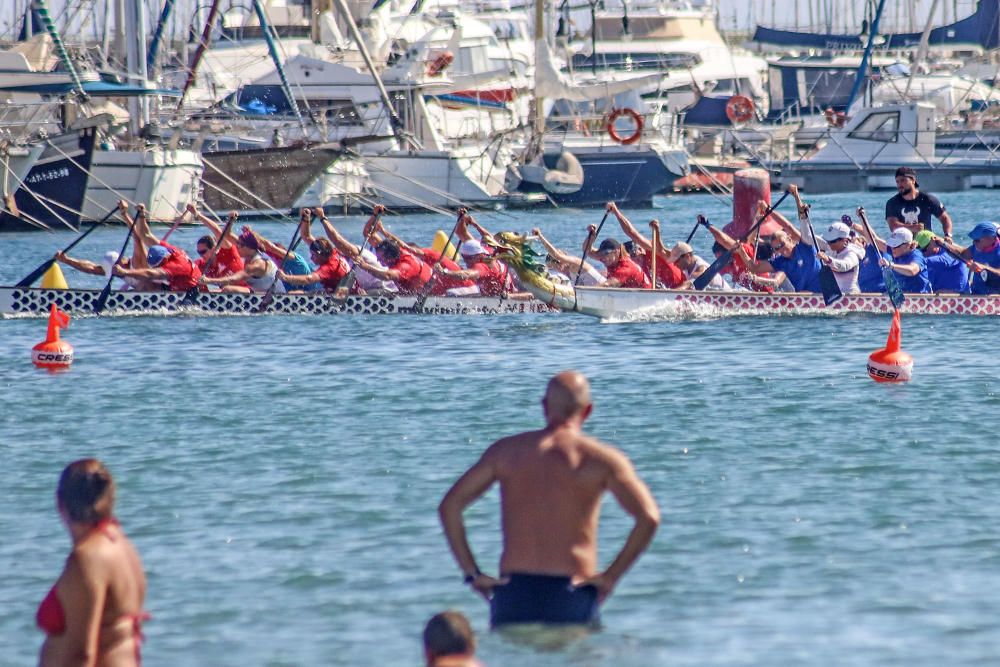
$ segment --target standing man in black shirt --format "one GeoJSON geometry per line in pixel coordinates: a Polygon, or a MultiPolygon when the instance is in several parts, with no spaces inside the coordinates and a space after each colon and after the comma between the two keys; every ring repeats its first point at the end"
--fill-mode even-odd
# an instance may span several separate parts
{"type": "Polygon", "coordinates": [[[933,215],[941,221],[945,239],[950,240],[952,236],[952,220],[939,199],[933,195],[919,190],[915,170],[909,167],[899,167],[894,175],[898,193],[886,201],[885,214],[890,231],[894,231],[901,227],[908,229],[915,236],[920,230],[932,230],[931,220],[933,215]]]}

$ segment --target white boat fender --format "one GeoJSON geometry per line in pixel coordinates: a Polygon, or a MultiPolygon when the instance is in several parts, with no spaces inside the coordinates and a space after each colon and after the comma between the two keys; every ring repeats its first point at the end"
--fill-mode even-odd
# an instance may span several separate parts
{"type": "Polygon", "coordinates": [[[584,174],[582,166],[577,158],[571,152],[565,151],[560,154],[555,169],[546,170],[542,185],[545,190],[554,194],[574,194],[582,188],[584,181],[584,174]]]}

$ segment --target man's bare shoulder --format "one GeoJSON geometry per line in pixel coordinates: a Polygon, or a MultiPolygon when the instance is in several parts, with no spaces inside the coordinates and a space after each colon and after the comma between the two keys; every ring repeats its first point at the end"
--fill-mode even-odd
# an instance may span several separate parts
{"type": "Polygon", "coordinates": [[[587,455],[595,460],[605,464],[612,468],[618,468],[622,466],[632,466],[626,454],[616,446],[610,444],[588,435],[581,433],[580,440],[580,446],[587,455]]]}

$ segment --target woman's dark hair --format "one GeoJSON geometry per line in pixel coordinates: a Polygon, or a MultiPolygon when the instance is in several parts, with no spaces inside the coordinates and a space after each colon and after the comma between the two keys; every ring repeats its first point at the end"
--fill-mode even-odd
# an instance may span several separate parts
{"type": "Polygon", "coordinates": [[[199,238],[196,245],[203,245],[207,246],[211,250],[216,244],[216,240],[213,236],[209,235],[205,235],[199,238]]]}
{"type": "Polygon", "coordinates": [[[101,461],[90,458],[76,461],[68,465],[61,474],[57,489],[57,500],[59,505],[66,514],[70,521],[81,523],[95,523],[112,516],[115,496],[115,485],[110,473],[101,461]]]}
{"type": "Polygon", "coordinates": [[[713,254],[720,255],[726,252],[726,249],[717,241],[713,243],[712,250],[713,254]]]}
{"type": "Polygon", "coordinates": [[[376,250],[383,255],[385,259],[394,264],[400,257],[400,250],[399,246],[395,241],[388,239],[381,241],[376,247],[376,250]]]}
{"type": "Polygon", "coordinates": [[[309,244],[310,251],[326,257],[332,256],[333,251],[333,247],[330,241],[326,239],[315,239],[309,244]]]}

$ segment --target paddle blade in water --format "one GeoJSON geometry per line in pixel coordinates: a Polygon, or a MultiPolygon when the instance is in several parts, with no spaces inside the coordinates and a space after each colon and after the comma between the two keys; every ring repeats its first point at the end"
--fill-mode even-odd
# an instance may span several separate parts
{"type": "Polygon", "coordinates": [[[825,304],[829,306],[842,298],[843,294],[832,270],[829,266],[824,265],[821,269],[819,276],[819,280],[825,304]]]}
{"type": "Polygon", "coordinates": [[[883,275],[887,293],[893,305],[894,309],[898,310],[905,301],[905,296],[895,277],[894,272],[888,267],[883,267],[883,275]]]}

